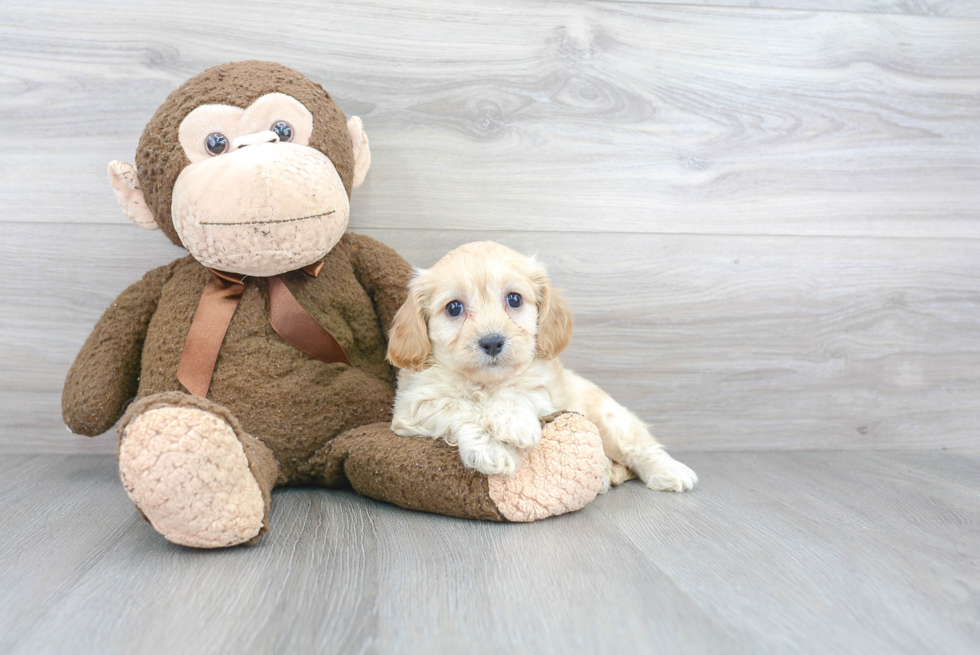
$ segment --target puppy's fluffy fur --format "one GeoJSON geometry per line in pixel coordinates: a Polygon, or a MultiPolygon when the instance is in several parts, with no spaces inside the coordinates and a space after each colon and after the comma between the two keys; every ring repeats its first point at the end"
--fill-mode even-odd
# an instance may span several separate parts
{"type": "Polygon", "coordinates": [[[556,358],[565,349],[572,335],[572,316],[561,294],[553,289],[545,269],[535,260],[493,242],[470,243],[451,252],[430,269],[419,271],[410,285],[409,298],[397,313],[390,333],[388,359],[400,369],[392,428],[398,435],[442,438],[456,446],[465,465],[487,474],[513,474],[520,464],[520,450],[538,445],[541,437],[540,417],[562,409],[582,413],[598,427],[609,462],[606,486],[624,481],[634,472],[652,489],[678,492],[690,489],[698,479],[694,471],[669,456],[641,420],[592,383],[564,368],[556,358]]]}

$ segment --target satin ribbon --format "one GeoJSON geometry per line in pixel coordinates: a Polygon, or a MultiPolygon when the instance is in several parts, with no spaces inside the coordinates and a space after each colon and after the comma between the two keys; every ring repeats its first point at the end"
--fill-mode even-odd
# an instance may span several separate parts
{"type": "MultiPolygon", "coordinates": [[[[231,320],[245,291],[248,276],[208,269],[212,274],[203,292],[184,346],[182,357],[177,372],[177,378],[192,395],[206,397],[209,388],[219,351],[231,320]]],[[[303,352],[327,364],[340,362],[352,367],[350,360],[337,340],[311,316],[297,301],[283,280],[285,274],[267,278],[270,307],[270,322],[274,330],[288,343],[303,352]]],[[[323,262],[298,269],[309,277],[317,278],[323,267],[323,262]]]]}

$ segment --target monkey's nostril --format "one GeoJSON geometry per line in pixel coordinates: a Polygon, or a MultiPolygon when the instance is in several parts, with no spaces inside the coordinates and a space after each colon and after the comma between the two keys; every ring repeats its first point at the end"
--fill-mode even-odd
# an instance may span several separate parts
{"type": "Polygon", "coordinates": [[[505,338],[499,334],[491,334],[481,338],[478,343],[479,347],[488,355],[495,358],[503,349],[505,344],[505,338]]]}

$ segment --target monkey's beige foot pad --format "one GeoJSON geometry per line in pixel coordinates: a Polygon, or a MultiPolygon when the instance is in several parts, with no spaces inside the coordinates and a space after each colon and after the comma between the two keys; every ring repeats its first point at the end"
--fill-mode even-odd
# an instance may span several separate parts
{"type": "Polygon", "coordinates": [[[182,545],[204,548],[227,547],[251,541],[263,531],[268,502],[252,472],[242,443],[229,423],[207,410],[183,406],[159,406],[132,417],[122,426],[119,455],[120,475],[130,498],[157,531],[170,541],[182,545]]]}
{"type": "Polygon", "coordinates": [[[598,429],[584,417],[575,413],[560,413],[544,419],[542,438],[538,446],[523,452],[524,461],[513,477],[498,475],[488,476],[489,494],[499,512],[509,521],[528,522],[578,510],[593,500],[602,489],[607,463],[598,429]]]}

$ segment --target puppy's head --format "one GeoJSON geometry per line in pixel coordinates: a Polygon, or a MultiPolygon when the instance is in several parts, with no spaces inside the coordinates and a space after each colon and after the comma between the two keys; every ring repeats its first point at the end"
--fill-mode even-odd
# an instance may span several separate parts
{"type": "Polygon", "coordinates": [[[544,268],[533,259],[493,242],[478,242],[464,245],[446,255],[430,269],[419,271],[410,284],[408,299],[396,314],[389,337],[388,360],[396,366],[417,371],[431,364],[446,366],[474,378],[488,380],[498,379],[522,370],[537,357],[553,359],[564,350],[571,338],[572,316],[564,299],[552,286],[544,268]]]}

